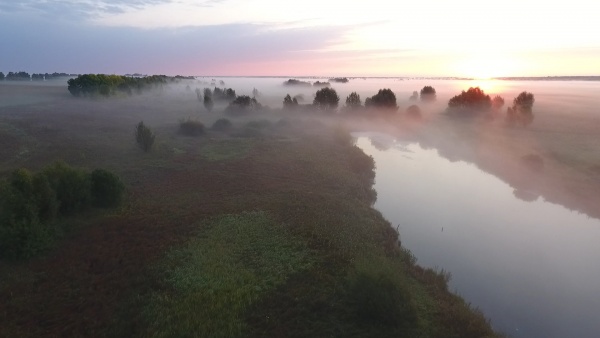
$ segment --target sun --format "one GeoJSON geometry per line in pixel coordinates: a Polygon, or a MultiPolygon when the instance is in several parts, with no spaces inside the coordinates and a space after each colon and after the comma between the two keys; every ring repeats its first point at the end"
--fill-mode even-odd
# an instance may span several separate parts
{"type": "Polygon", "coordinates": [[[516,73],[517,67],[516,61],[509,58],[496,57],[487,55],[478,55],[480,56],[466,58],[459,62],[456,68],[457,72],[462,76],[479,80],[487,80],[495,77],[512,76],[516,73]]]}

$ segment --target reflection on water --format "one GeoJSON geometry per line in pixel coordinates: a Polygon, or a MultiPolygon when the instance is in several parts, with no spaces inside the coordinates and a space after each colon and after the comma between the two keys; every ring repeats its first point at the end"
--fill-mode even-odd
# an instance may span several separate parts
{"type": "Polygon", "coordinates": [[[443,268],[452,273],[450,287],[478,307],[491,319],[494,326],[514,337],[600,337],[600,323],[597,316],[600,305],[600,244],[600,221],[547,202],[536,195],[524,190],[515,190],[496,177],[482,171],[472,164],[459,161],[452,162],[440,156],[435,148],[426,150],[414,143],[402,144],[384,135],[375,135],[370,138],[363,134],[357,138],[357,145],[375,159],[377,200],[375,206],[393,225],[398,225],[403,245],[412,251],[422,266],[443,268]]]}

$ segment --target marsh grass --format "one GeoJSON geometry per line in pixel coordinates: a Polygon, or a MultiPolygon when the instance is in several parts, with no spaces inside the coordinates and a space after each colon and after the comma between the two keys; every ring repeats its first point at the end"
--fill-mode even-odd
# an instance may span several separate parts
{"type": "Polygon", "coordinates": [[[210,143],[203,146],[200,151],[201,156],[209,161],[219,161],[239,159],[246,157],[252,149],[252,142],[247,140],[221,140],[215,143],[210,143]]]}
{"type": "Polygon", "coordinates": [[[158,274],[162,275],[163,289],[155,291],[151,296],[145,311],[148,326],[147,335],[155,337],[191,336],[202,337],[237,337],[242,335],[246,328],[243,315],[247,308],[263,294],[283,283],[291,275],[309,269],[315,260],[310,251],[302,241],[294,237],[282,226],[276,223],[265,212],[248,212],[242,214],[221,216],[210,223],[206,231],[201,231],[181,248],[170,251],[157,267],[158,274]]]}

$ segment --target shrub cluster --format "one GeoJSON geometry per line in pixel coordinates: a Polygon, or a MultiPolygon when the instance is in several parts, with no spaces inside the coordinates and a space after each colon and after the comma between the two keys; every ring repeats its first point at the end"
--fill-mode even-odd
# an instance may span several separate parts
{"type": "Polygon", "coordinates": [[[226,118],[222,118],[217,120],[216,120],[212,126],[212,129],[216,131],[227,131],[231,129],[232,128],[232,124],[230,120],[226,118]]]}
{"type": "Polygon", "coordinates": [[[197,136],[203,134],[205,130],[205,127],[203,123],[197,120],[190,118],[186,118],[188,119],[183,119],[179,121],[180,124],[179,129],[181,134],[189,136],[197,136]]]}
{"type": "Polygon", "coordinates": [[[396,112],[398,108],[395,93],[390,89],[380,89],[377,94],[365,100],[365,107],[370,108],[374,108],[384,110],[391,112],[396,112]]]}
{"type": "Polygon", "coordinates": [[[91,174],[69,166],[59,161],[34,174],[26,169],[19,169],[13,172],[8,179],[0,182],[0,258],[24,258],[32,256],[48,247],[57,233],[62,230],[60,224],[56,222],[57,218],[73,214],[91,206],[102,207],[110,207],[118,205],[121,201],[124,190],[124,186],[116,175],[108,171],[100,169],[94,170],[91,174]]]}

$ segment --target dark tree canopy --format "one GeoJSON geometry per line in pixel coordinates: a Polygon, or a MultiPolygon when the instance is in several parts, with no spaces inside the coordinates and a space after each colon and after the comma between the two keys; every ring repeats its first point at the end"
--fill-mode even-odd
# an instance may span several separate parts
{"type": "Polygon", "coordinates": [[[490,110],[492,104],[490,96],[485,94],[479,87],[471,87],[466,92],[464,91],[459,95],[455,96],[448,101],[448,111],[451,115],[469,117],[478,116],[490,110]]]}
{"type": "Polygon", "coordinates": [[[296,98],[292,98],[289,94],[287,94],[283,102],[283,108],[287,110],[293,110],[297,108],[298,106],[298,102],[296,98]]]}
{"type": "Polygon", "coordinates": [[[6,80],[21,81],[29,81],[31,78],[30,74],[26,72],[21,71],[19,72],[9,72],[5,77],[6,80]]]}
{"type": "Polygon", "coordinates": [[[0,72],[0,81],[4,80],[5,78],[5,76],[3,72],[0,72]]]}
{"type": "Polygon", "coordinates": [[[330,83],[328,82],[324,82],[316,81],[313,85],[313,86],[318,87],[326,87],[330,86],[330,83]]]}
{"type": "Polygon", "coordinates": [[[284,85],[297,86],[312,86],[311,83],[294,79],[290,79],[286,81],[285,80],[284,85]]]}
{"type": "Polygon", "coordinates": [[[513,106],[508,108],[507,109],[507,114],[506,118],[507,122],[510,126],[520,125],[522,126],[526,126],[530,125],[533,121],[534,117],[532,108],[535,101],[534,94],[526,92],[521,92],[513,101],[513,106]]]}
{"type": "Polygon", "coordinates": [[[398,108],[395,93],[390,89],[380,89],[377,94],[371,97],[366,99],[365,104],[366,107],[370,107],[374,108],[387,110],[395,112],[398,108]]]}
{"type": "Polygon", "coordinates": [[[151,129],[144,124],[141,120],[136,127],[135,134],[136,141],[139,147],[145,152],[149,152],[153,145],[155,140],[155,134],[151,130],[151,129]]]}
{"type": "Polygon", "coordinates": [[[421,101],[428,102],[435,101],[436,99],[436,91],[433,87],[429,86],[426,86],[421,89],[420,94],[421,101]]]}
{"type": "Polygon", "coordinates": [[[235,114],[241,114],[262,109],[262,106],[256,99],[246,95],[238,96],[228,106],[225,111],[226,113],[235,114]]]}
{"type": "Polygon", "coordinates": [[[116,75],[94,74],[79,75],[77,78],[72,78],[67,81],[68,85],[68,89],[71,94],[75,96],[89,96],[100,95],[107,96],[116,94],[120,92],[128,94],[132,94],[134,90],[138,94],[146,89],[159,87],[167,83],[168,77],[161,75],[156,75],[144,77],[131,77],[116,75]]]}
{"type": "Polygon", "coordinates": [[[355,92],[352,92],[346,99],[346,108],[352,110],[360,109],[362,106],[362,102],[360,96],[360,95],[355,92]]]}
{"type": "Polygon", "coordinates": [[[317,109],[326,111],[330,111],[334,110],[338,107],[339,101],[339,97],[337,93],[333,88],[326,87],[317,91],[313,104],[317,109]]]}

